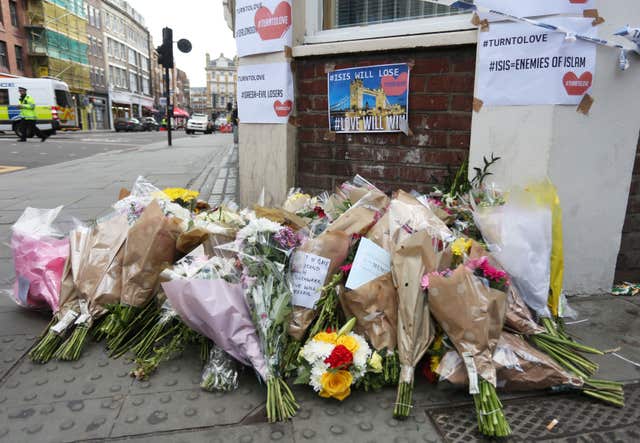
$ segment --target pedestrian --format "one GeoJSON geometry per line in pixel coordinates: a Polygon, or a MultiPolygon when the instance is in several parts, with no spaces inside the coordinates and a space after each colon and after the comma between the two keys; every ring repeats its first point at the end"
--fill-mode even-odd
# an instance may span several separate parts
{"type": "Polygon", "coordinates": [[[233,135],[234,143],[238,144],[239,136],[239,127],[238,129],[239,122],[238,115],[238,111],[236,107],[234,107],[232,111],[231,118],[232,125],[233,131],[233,135]]]}
{"type": "Polygon", "coordinates": [[[27,95],[27,89],[23,87],[19,87],[20,98],[19,101],[20,105],[19,106],[21,118],[18,132],[20,136],[19,142],[26,142],[29,134],[33,132],[36,136],[40,137],[42,143],[51,135],[49,131],[41,131],[36,124],[36,112],[35,107],[36,107],[34,99],[29,95],[27,95]]]}

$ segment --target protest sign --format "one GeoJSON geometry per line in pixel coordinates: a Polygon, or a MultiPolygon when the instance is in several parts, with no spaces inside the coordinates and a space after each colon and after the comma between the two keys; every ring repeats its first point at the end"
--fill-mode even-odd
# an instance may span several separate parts
{"type": "MultiPolygon", "coordinates": [[[[555,104],[577,105],[585,94],[589,92],[593,84],[596,65],[596,45],[580,40],[575,41],[567,40],[563,34],[521,23],[494,23],[487,32],[479,32],[479,42],[476,97],[481,100],[485,106],[555,104]]],[[[592,26],[592,18],[578,18],[554,17],[546,20],[550,24],[564,27],[595,38],[597,28],[592,26]]]]}
{"type": "Polygon", "coordinates": [[[390,64],[337,70],[328,73],[329,117],[330,130],[337,132],[404,132],[408,126],[409,68],[406,64],[390,64]]]}
{"type": "Polygon", "coordinates": [[[264,0],[259,2],[254,0],[237,0],[235,10],[235,35],[238,55],[242,57],[248,55],[284,51],[285,46],[292,46],[292,6],[290,0],[264,0]]]}
{"type": "Polygon", "coordinates": [[[239,119],[241,123],[278,123],[283,124],[287,123],[289,116],[293,110],[293,84],[290,63],[273,63],[271,64],[241,65],[238,69],[238,107],[239,119]]]}
{"type": "Polygon", "coordinates": [[[293,306],[300,306],[312,309],[320,297],[321,293],[321,289],[325,282],[331,261],[330,259],[304,252],[297,252],[293,255],[291,268],[292,288],[293,295],[292,302],[293,306]]]}

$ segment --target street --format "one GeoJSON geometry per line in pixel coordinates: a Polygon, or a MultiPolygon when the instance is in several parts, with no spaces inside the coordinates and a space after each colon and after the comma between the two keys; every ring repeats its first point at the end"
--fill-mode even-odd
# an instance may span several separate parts
{"type": "MultiPolygon", "coordinates": [[[[42,143],[38,138],[29,139],[26,144],[17,142],[17,137],[13,134],[0,134],[0,174],[5,166],[25,168],[34,168],[91,156],[100,153],[112,151],[125,151],[130,150],[153,143],[167,141],[167,132],[117,132],[113,131],[95,132],[59,132],[42,143]]],[[[213,137],[220,136],[220,134],[208,135],[186,135],[183,130],[172,132],[172,136],[174,140],[186,137],[213,137]]]]}

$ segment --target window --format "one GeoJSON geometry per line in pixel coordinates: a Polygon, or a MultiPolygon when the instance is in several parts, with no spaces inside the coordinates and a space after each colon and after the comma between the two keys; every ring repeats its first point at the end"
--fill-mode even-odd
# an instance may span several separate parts
{"type": "Polygon", "coordinates": [[[7,46],[5,41],[0,41],[0,66],[3,66],[7,68],[9,67],[7,51],[7,46]]]}
{"type": "Polygon", "coordinates": [[[0,89],[0,105],[9,105],[9,90],[7,89],[0,89]]]}
{"type": "Polygon", "coordinates": [[[96,9],[95,12],[95,26],[97,29],[101,29],[101,14],[99,9],[96,9]]]}
{"type": "MultiPolygon", "coordinates": [[[[429,1],[415,0],[307,0],[305,11],[306,16],[305,21],[306,25],[304,43],[308,44],[363,40],[399,36],[423,36],[428,39],[427,34],[476,29],[469,21],[469,11],[455,8],[429,1]]],[[[309,46],[306,51],[313,54],[313,49],[309,46]]]]}
{"type": "Polygon", "coordinates": [[[17,9],[17,5],[15,0],[11,0],[9,3],[11,22],[14,27],[18,27],[19,24],[18,19],[17,9]]]}
{"type": "Polygon", "coordinates": [[[14,46],[16,61],[16,65],[18,70],[23,71],[24,69],[23,55],[22,51],[22,47],[18,45],[14,46]]]}
{"type": "Polygon", "coordinates": [[[324,24],[325,29],[355,26],[409,20],[419,18],[453,15],[466,12],[457,9],[420,0],[325,0],[325,10],[331,11],[329,17],[325,17],[324,24]]]}
{"type": "Polygon", "coordinates": [[[58,106],[63,107],[71,107],[71,97],[68,91],[57,89],[55,91],[56,102],[58,106]]]}
{"type": "Polygon", "coordinates": [[[128,62],[133,65],[136,65],[136,53],[133,49],[129,48],[128,52],[129,56],[128,58],[128,62]]]}

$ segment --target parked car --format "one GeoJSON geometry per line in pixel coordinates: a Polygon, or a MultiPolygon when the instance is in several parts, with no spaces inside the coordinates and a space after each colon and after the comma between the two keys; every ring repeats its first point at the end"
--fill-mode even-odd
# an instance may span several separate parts
{"type": "Polygon", "coordinates": [[[210,120],[208,116],[204,114],[193,114],[187,122],[186,129],[186,134],[193,134],[196,132],[201,132],[205,134],[209,134],[213,132],[213,124],[210,120]]]}
{"type": "Polygon", "coordinates": [[[226,117],[222,116],[219,116],[215,121],[214,126],[216,130],[219,130],[224,126],[228,124],[228,121],[226,117]]]}
{"type": "Polygon", "coordinates": [[[129,132],[130,131],[143,131],[144,129],[143,125],[138,119],[134,118],[121,118],[114,121],[115,132],[125,131],[129,132]]]}
{"type": "Polygon", "coordinates": [[[159,129],[159,125],[156,120],[152,117],[143,117],[141,121],[141,123],[145,131],[158,131],[159,129]]]}

